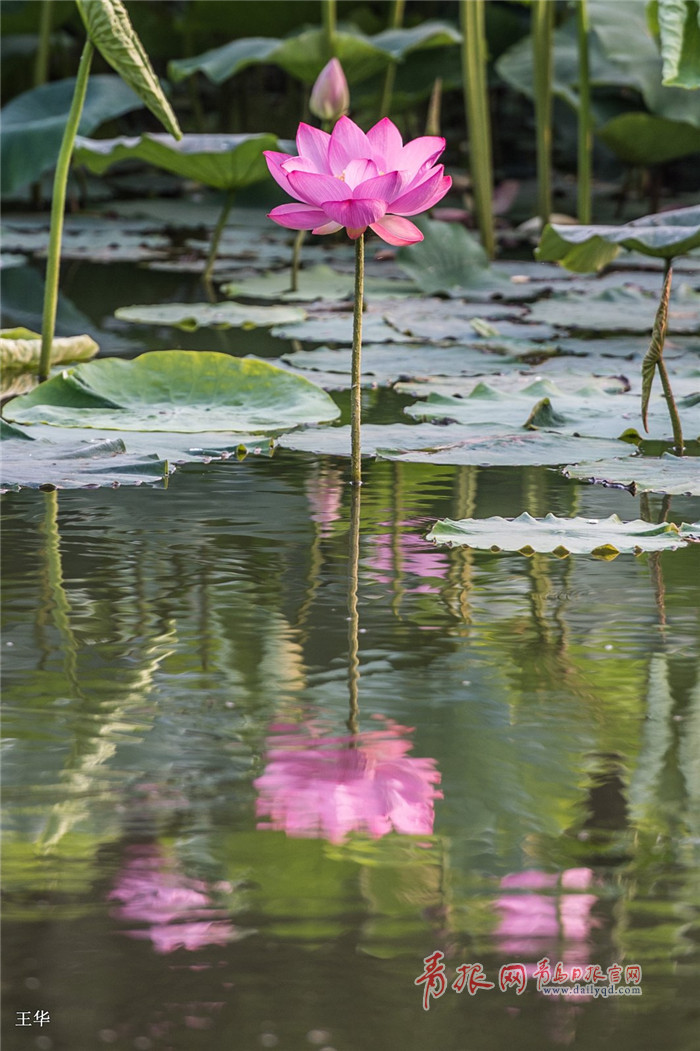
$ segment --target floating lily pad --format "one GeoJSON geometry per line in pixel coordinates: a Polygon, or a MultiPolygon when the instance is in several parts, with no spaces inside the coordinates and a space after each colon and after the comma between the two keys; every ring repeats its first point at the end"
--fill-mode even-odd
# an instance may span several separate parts
{"type": "MultiPolygon", "coordinates": [[[[502,393],[490,384],[479,382],[465,398],[432,391],[425,400],[405,407],[404,412],[415,419],[448,422],[470,427],[476,434],[509,432],[521,427],[557,432],[561,434],[594,436],[601,438],[641,438],[640,396],[628,394],[612,394],[593,387],[584,387],[574,394],[565,395],[550,381],[535,381],[519,392],[502,393]]],[[[663,441],[671,435],[664,399],[658,399],[648,416],[650,436],[663,441]]],[[[700,416],[694,424],[700,432],[700,416]]]]}
{"type": "Polygon", "coordinates": [[[543,519],[535,519],[525,512],[513,520],[498,516],[485,519],[439,520],[427,536],[427,540],[450,546],[465,546],[482,550],[516,552],[527,555],[537,552],[551,553],[561,558],[573,554],[589,554],[604,560],[611,560],[623,553],[639,554],[650,551],[673,550],[694,539],[700,541],[700,524],[677,526],[670,523],[655,525],[640,520],[622,522],[616,514],[601,520],[579,518],[568,519],[549,514],[543,519]]]}
{"type": "MultiPolygon", "coordinates": [[[[377,456],[382,459],[443,465],[528,466],[543,465],[560,466],[578,459],[593,460],[634,454],[635,447],[624,442],[590,438],[576,438],[551,433],[523,431],[516,433],[475,437],[470,429],[458,425],[440,426],[424,422],[413,426],[400,424],[374,425],[364,424],[362,430],[362,451],[365,456],[377,456]]],[[[350,456],[350,427],[333,426],[312,428],[280,436],[277,443],[280,447],[323,455],[350,456]]]]}
{"type": "MultiPolygon", "coordinates": [[[[341,300],[353,298],[354,292],[354,275],[339,272],[323,264],[299,270],[297,291],[290,291],[291,273],[290,269],[272,272],[243,281],[227,284],[222,287],[223,294],[233,299],[270,299],[287,302],[309,302],[317,300],[341,300]]],[[[418,294],[418,290],[413,282],[365,277],[365,298],[418,294]]]]}
{"type": "MultiPolygon", "coordinates": [[[[620,288],[587,295],[579,293],[555,293],[549,299],[540,301],[532,305],[530,315],[532,320],[548,323],[569,329],[596,332],[646,332],[651,330],[658,306],[658,297],[630,288],[620,288]]],[[[673,333],[694,333],[700,330],[700,296],[686,286],[681,286],[670,302],[668,318],[669,331],[673,333]]]]}
{"type": "MultiPolygon", "coordinates": [[[[457,377],[465,375],[478,376],[501,371],[512,358],[484,352],[474,346],[440,346],[401,344],[368,344],[362,347],[362,383],[366,386],[389,386],[400,380],[417,379],[430,376],[457,377]]],[[[311,378],[325,388],[330,377],[332,389],[349,389],[351,384],[351,357],[348,349],[334,349],[320,347],[309,351],[299,351],[283,356],[282,361],[291,367],[307,372],[311,378]],[[322,373],[325,379],[318,378],[322,373]]]]}
{"type": "MultiPolygon", "coordinates": [[[[23,430],[0,420],[4,468],[2,484],[9,488],[32,487],[40,475],[44,478],[39,485],[51,484],[66,488],[64,461],[74,454],[76,462],[70,465],[70,475],[76,486],[94,484],[93,474],[101,467],[94,460],[93,452],[106,457],[110,445],[115,445],[114,431],[78,427],[62,428],[44,424],[34,424],[23,430]],[[25,471],[27,449],[31,451],[38,468],[25,471]],[[8,438],[24,442],[23,448],[13,442],[8,444],[8,438]],[[79,465],[86,457],[88,461],[84,471],[79,465]],[[56,470],[50,467],[56,459],[56,470]]],[[[124,432],[118,440],[118,464],[126,464],[130,474],[132,466],[137,477],[142,464],[148,471],[156,460],[167,463],[170,471],[180,464],[232,459],[241,460],[249,454],[271,456],[274,442],[269,436],[216,432],[198,432],[194,434],[171,432],[124,432]]]]}
{"type": "Polygon", "coordinates": [[[615,459],[601,461],[593,464],[585,463],[564,467],[563,472],[566,477],[611,487],[629,489],[633,495],[641,493],[657,493],[673,495],[700,496],[700,458],[680,457],[667,453],[659,458],[635,457],[623,460],[615,459]]]}
{"type": "Polygon", "coordinates": [[[202,327],[221,328],[237,327],[247,329],[293,323],[303,321],[307,315],[303,308],[292,306],[264,306],[246,305],[229,301],[217,304],[203,303],[186,304],[176,303],[123,307],[116,310],[114,315],[120,320],[139,324],[173,326],[188,331],[194,331],[202,327]]]}
{"type": "Polygon", "coordinates": [[[400,448],[397,442],[392,449],[388,443],[377,448],[377,455],[383,459],[446,466],[474,465],[479,466],[557,466],[580,460],[594,461],[616,456],[633,455],[636,447],[623,442],[594,438],[580,438],[543,431],[524,431],[508,434],[488,435],[482,438],[469,437],[465,440],[452,440],[459,428],[448,426],[438,429],[442,439],[434,440],[432,445],[416,449],[400,448]]]}
{"type": "MultiPolygon", "coordinates": [[[[274,337],[286,340],[298,340],[304,342],[327,343],[351,346],[353,337],[353,321],[350,309],[346,312],[318,311],[301,322],[289,326],[285,323],[272,328],[270,334],[274,337]]],[[[386,343],[394,343],[397,339],[397,331],[378,314],[373,312],[376,308],[376,304],[371,304],[363,317],[363,341],[369,344],[386,343]]],[[[406,342],[419,342],[411,337],[405,337],[406,342]]],[[[295,309],[290,307],[280,309],[295,309]]]]}
{"type": "Polygon", "coordinates": [[[525,316],[524,309],[501,303],[484,302],[470,303],[425,298],[397,306],[388,303],[384,311],[384,318],[397,332],[431,342],[444,340],[465,341],[471,340],[480,329],[474,325],[475,318],[496,322],[497,332],[502,332],[500,321],[521,321],[525,316]]]}
{"type": "Polygon", "coordinates": [[[240,359],[216,352],[171,350],[146,353],[132,360],[104,359],[67,369],[32,392],[11,401],[4,412],[7,419],[20,423],[48,423],[54,426],[99,428],[124,431],[172,431],[191,433],[216,431],[272,432],[301,424],[335,419],[340,412],[329,396],[309,381],[257,359],[240,359]]]}
{"type": "Polygon", "coordinates": [[[223,190],[240,189],[266,177],[268,172],[262,151],[277,149],[278,138],[270,133],[239,135],[218,135],[186,134],[178,141],[165,134],[145,134],[139,137],[95,140],[82,137],[77,137],[74,155],[76,162],[84,164],[94,173],[100,175],[116,162],[131,159],[142,160],[174,174],[223,190]]]}
{"type": "Polygon", "coordinates": [[[2,491],[25,488],[77,488],[151,484],[162,482],[174,468],[156,455],[130,452],[120,438],[114,438],[92,442],[72,441],[67,444],[58,444],[9,435],[3,439],[0,487],[2,491]]]}

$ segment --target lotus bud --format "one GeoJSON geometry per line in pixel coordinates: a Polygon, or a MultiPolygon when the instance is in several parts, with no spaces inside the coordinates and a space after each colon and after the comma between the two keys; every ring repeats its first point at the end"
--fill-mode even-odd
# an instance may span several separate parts
{"type": "Polygon", "coordinates": [[[316,80],[310,96],[309,107],[312,113],[323,121],[333,121],[347,113],[350,105],[350,96],[348,84],[340,62],[337,58],[332,58],[323,69],[316,80]]]}

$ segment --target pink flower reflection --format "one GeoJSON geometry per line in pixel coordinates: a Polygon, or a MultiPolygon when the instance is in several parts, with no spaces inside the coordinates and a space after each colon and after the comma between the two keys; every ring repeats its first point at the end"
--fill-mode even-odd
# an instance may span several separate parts
{"type": "Polygon", "coordinates": [[[415,593],[437,592],[439,590],[434,584],[426,582],[426,578],[438,579],[446,577],[449,567],[449,556],[444,552],[438,550],[418,535],[423,523],[409,521],[401,523],[402,527],[411,527],[411,532],[401,533],[396,539],[389,532],[375,536],[373,543],[373,552],[367,563],[375,580],[379,583],[388,585],[395,582],[397,574],[407,574],[418,578],[422,582],[407,586],[406,590],[415,593]]]}
{"type": "Polygon", "coordinates": [[[528,956],[538,959],[549,952],[566,965],[585,965],[588,961],[588,936],[597,923],[590,913],[597,899],[595,895],[582,892],[592,884],[593,873],[589,868],[567,869],[560,875],[533,870],[508,875],[501,880],[501,888],[507,891],[514,890],[520,893],[500,895],[494,904],[501,913],[501,918],[496,934],[501,952],[516,961],[528,956]]]}
{"type": "Polygon", "coordinates": [[[225,919],[226,911],[213,909],[205,882],[185,878],[162,853],[156,845],[140,845],[129,847],[127,861],[107,899],[121,901],[112,914],[120,920],[148,924],[144,929],[130,930],[126,932],[131,938],[150,938],[156,951],[165,954],[180,948],[196,950],[208,945],[226,945],[235,935],[234,927],[225,919]]]}
{"type": "Polygon", "coordinates": [[[338,844],[352,831],[366,832],[375,839],[393,831],[404,834],[430,835],[433,829],[435,800],[443,795],[435,786],[441,780],[433,759],[409,757],[411,729],[386,719],[386,729],[333,737],[321,737],[312,729],[288,725],[278,726],[268,742],[268,762],[264,773],[254,782],[258,792],[257,815],[268,820],[260,821],[257,827],[281,830],[294,837],[321,837],[338,844]]]}

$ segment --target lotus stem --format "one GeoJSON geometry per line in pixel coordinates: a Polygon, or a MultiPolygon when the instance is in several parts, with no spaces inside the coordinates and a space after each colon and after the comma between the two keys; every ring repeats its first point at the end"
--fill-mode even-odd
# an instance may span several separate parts
{"type": "Polygon", "coordinates": [[[51,360],[51,350],[55,332],[63,223],[69,169],[75,140],[84,104],[93,52],[93,44],[87,39],[81,57],[72,101],[61,144],[54,177],[42,323],[42,338],[39,368],[39,382],[46,380],[49,375],[51,360]]]}
{"type": "Polygon", "coordinates": [[[329,62],[335,55],[335,37],[337,20],[336,13],[336,0],[321,0],[323,33],[324,39],[325,62],[329,62]]]}
{"type": "MultiPolygon", "coordinates": [[[[396,74],[396,62],[392,59],[386,69],[385,78],[381,98],[378,118],[389,115],[391,106],[396,74]]],[[[393,0],[392,9],[389,21],[389,28],[396,29],[402,27],[405,5],[405,0],[393,0]]]]}
{"type": "Polygon", "coordinates": [[[533,0],[532,11],[532,24],[536,135],[536,152],[538,195],[538,208],[543,230],[550,217],[552,193],[551,186],[552,106],[552,43],[555,5],[553,0],[533,0]]]}
{"type": "Polygon", "coordinates": [[[298,279],[301,251],[307,230],[299,230],[293,244],[292,259],[290,292],[298,292],[298,279]]]}
{"type": "Polygon", "coordinates": [[[487,53],[485,33],[485,15],[484,0],[460,0],[460,18],[463,38],[462,49],[462,66],[463,86],[469,143],[469,164],[474,196],[476,216],[483,247],[489,258],[493,258],[495,246],[492,201],[492,162],[491,129],[487,85],[487,53]]]}
{"type": "Polygon", "coordinates": [[[650,347],[642,363],[642,419],[645,429],[648,430],[647,421],[648,407],[655,369],[658,370],[671,421],[674,439],[674,449],[681,457],[685,451],[680,419],[663,357],[663,352],[667,328],[668,309],[671,289],[673,259],[666,259],[663,288],[654,323],[650,347]]]}
{"type": "Polygon", "coordinates": [[[213,233],[209,252],[203,275],[203,280],[206,285],[211,286],[211,282],[213,269],[215,263],[222,234],[234,202],[234,190],[229,190],[223,207],[213,233]]]}
{"type": "Polygon", "coordinates": [[[589,21],[587,0],[579,0],[576,10],[577,14],[578,46],[578,83],[579,90],[577,180],[577,216],[580,224],[590,224],[592,220],[592,194],[591,187],[593,138],[590,102],[589,52],[588,47],[589,21]]]}
{"type": "Polygon", "coordinates": [[[353,486],[351,492],[351,509],[348,560],[348,686],[349,696],[349,715],[347,726],[353,734],[358,732],[359,700],[359,618],[358,603],[361,490],[359,486],[353,486]]]}
{"type": "Polygon", "coordinates": [[[362,403],[361,370],[362,324],[364,296],[364,234],[360,234],[355,243],[355,268],[352,357],[351,370],[351,478],[352,484],[358,486],[362,485],[361,472],[361,419],[362,403]]]}

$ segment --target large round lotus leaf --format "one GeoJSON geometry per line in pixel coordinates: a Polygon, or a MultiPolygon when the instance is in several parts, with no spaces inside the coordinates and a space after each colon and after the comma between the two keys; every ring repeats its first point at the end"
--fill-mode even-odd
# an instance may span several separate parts
{"type": "Polygon", "coordinates": [[[139,137],[96,140],[80,137],[76,139],[75,160],[84,164],[94,173],[100,175],[117,161],[132,159],[142,160],[174,174],[197,181],[217,189],[232,190],[240,189],[266,177],[269,173],[262,152],[267,149],[275,150],[279,143],[274,134],[221,135],[188,134],[178,141],[165,134],[145,134],[139,137]]]}
{"type": "Polygon", "coordinates": [[[551,553],[559,557],[565,557],[571,554],[589,554],[605,560],[611,560],[621,553],[641,554],[642,552],[675,549],[694,538],[700,537],[700,524],[679,527],[671,523],[653,524],[641,520],[622,522],[616,514],[602,520],[578,518],[568,519],[549,514],[543,519],[535,519],[526,512],[513,520],[497,516],[485,519],[439,520],[427,536],[428,540],[451,546],[464,546],[484,550],[517,552],[527,555],[537,552],[551,553]]]}
{"type": "Polygon", "coordinates": [[[87,427],[126,431],[210,432],[215,431],[271,432],[305,423],[333,420],[340,412],[330,397],[309,381],[257,359],[240,359],[216,352],[171,350],[150,352],[132,360],[103,359],[70,368],[27,395],[16,398],[6,407],[5,418],[26,424],[42,422],[65,427],[87,427]]]}
{"type": "MultiPolygon", "coordinates": [[[[631,288],[619,288],[592,294],[572,293],[557,293],[532,305],[530,316],[533,320],[547,323],[571,330],[597,332],[644,332],[651,331],[658,306],[658,298],[631,288]]],[[[680,285],[671,296],[668,314],[668,328],[670,333],[696,333],[700,328],[700,296],[687,285],[680,285]]]]}
{"type": "Polygon", "coordinates": [[[584,459],[589,461],[634,454],[636,447],[622,441],[585,437],[574,437],[546,431],[521,431],[516,433],[489,435],[485,437],[458,439],[459,427],[448,426],[434,429],[441,432],[441,438],[428,446],[401,449],[390,437],[386,445],[377,449],[378,458],[405,462],[453,466],[471,465],[482,466],[555,466],[584,459]]]}

